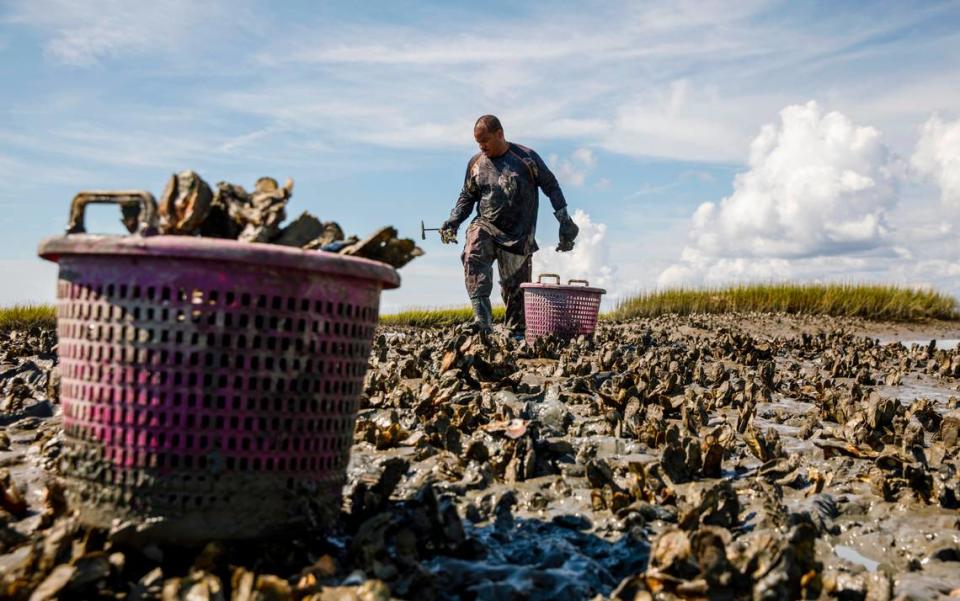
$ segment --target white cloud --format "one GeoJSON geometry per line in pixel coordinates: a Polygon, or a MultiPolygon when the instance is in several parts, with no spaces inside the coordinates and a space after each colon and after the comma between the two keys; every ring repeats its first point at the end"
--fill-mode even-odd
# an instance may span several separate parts
{"type": "Polygon", "coordinates": [[[577,187],[583,186],[586,181],[588,174],[597,166],[597,160],[592,150],[588,148],[578,148],[569,159],[564,159],[555,154],[548,155],[547,164],[556,176],[561,185],[571,185],[577,187]]]}
{"type": "Polygon", "coordinates": [[[740,159],[737,149],[747,140],[746,131],[743,127],[743,106],[756,104],[756,100],[741,98],[733,102],[723,97],[716,88],[697,86],[687,79],[677,79],[662,87],[651,86],[622,101],[611,117],[607,128],[600,137],[600,144],[607,150],[632,156],[675,157],[691,160],[723,161],[740,159]]]}
{"type": "MultiPolygon", "coordinates": [[[[224,100],[230,108],[330,136],[395,148],[451,148],[470,143],[468,126],[478,114],[493,112],[501,117],[511,138],[535,144],[544,139],[563,139],[624,155],[715,162],[738,162],[756,124],[756,115],[769,113],[797,99],[797,93],[842,94],[850,89],[850,81],[821,83],[816,74],[852,55],[864,62],[877,51],[869,41],[930,16],[931,8],[867,20],[854,13],[844,13],[838,23],[813,27],[769,20],[769,2],[735,3],[654,3],[596,6],[587,12],[533,7],[527,19],[486,19],[480,27],[470,18],[441,23],[428,19],[418,26],[315,22],[268,39],[257,49],[259,62],[289,76],[275,78],[259,89],[248,88],[224,100]],[[799,68],[806,69],[803,81],[788,75],[799,68]]],[[[885,96],[904,93],[900,86],[891,88],[888,78],[865,74],[847,97],[879,103],[890,120],[916,113],[928,73],[918,74],[906,84],[914,104],[882,103],[885,96]]]]}
{"type": "Polygon", "coordinates": [[[605,288],[609,294],[608,298],[618,293],[616,277],[618,269],[611,260],[610,245],[607,236],[607,226],[602,223],[594,223],[588,214],[578,208],[572,217],[580,229],[574,249],[568,252],[556,252],[554,248],[544,247],[534,255],[534,275],[542,273],[558,273],[565,284],[568,279],[586,279],[593,286],[605,288]]]}
{"type": "Polygon", "coordinates": [[[695,39],[681,34],[736,24],[746,25],[750,17],[763,10],[765,2],[741,2],[735,7],[718,3],[671,3],[645,6],[629,4],[607,8],[597,6],[588,16],[581,10],[565,12],[549,6],[538,12],[535,6],[528,21],[498,19],[488,15],[480,26],[464,26],[463,22],[423,35],[430,25],[418,29],[378,24],[361,27],[346,27],[339,23],[311,40],[288,40],[283,52],[267,49],[261,54],[262,60],[274,64],[286,62],[313,64],[374,64],[439,67],[446,65],[465,67],[481,64],[565,62],[569,64],[573,61],[602,62],[608,57],[623,59],[658,58],[695,55],[708,57],[722,49],[730,56],[752,54],[760,39],[742,40],[732,36],[714,36],[695,39]],[[500,37],[492,39],[491,32],[497,32],[500,37]]]}
{"type": "Polygon", "coordinates": [[[780,114],[780,123],[765,125],[750,146],[749,170],[736,176],[733,194],[717,203],[703,202],[691,217],[690,243],[683,251],[681,263],[665,270],[658,279],[661,286],[722,280],[766,279],[792,275],[789,260],[836,256],[879,249],[891,243],[887,214],[896,204],[903,171],[902,163],[886,146],[878,129],[856,125],[848,117],[837,112],[823,113],[815,102],[785,107],[780,114]]]}
{"type": "Polygon", "coordinates": [[[592,150],[588,148],[579,148],[574,152],[573,159],[586,167],[593,168],[597,165],[597,160],[592,150]]]}
{"type": "Polygon", "coordinates": [[[699,170],[690,170],[681,174],[681,178],[696,180],[702,183],[712,183],[716,181],[716,179],[710,172],[699,170]]]}
{"type": "MultiPolygon", "coordinates": [[[[282,9],[253,15],[244,1],[224,2],[93,0],[15,0],[8,21],[33,27],[45,34],[45,50],[55,60],[74,65],[95,65],[112,57],[181,52],[195,69],[202,60],[212,73],[237,75],[185,91],[183,104],[201,104],[209,113],[196,119],[205,123],[252,114],[259,122],[239,132],[276,127],[326,138],[393,148],[448,149],[471,144],[469,123],[480,113],[497,112],[517,140],[562,139],[636,157],[662,157],[698,161],[735,161],[751,133],[755,118],[795,100],[798,87],[808,94],[809,84],[771,83],[770,75],[853,54],[861,61],[873,51],[866,41],[931,16],[933,7],[866,18],[844,13],[836,26],[810,28],[768,19],[769,2],[684,2],[596,5],[589,12],[532,6],[528,17],[457,18],[457,11],[404,26],[364,18],[335,20],[307,14],[294,23],[282,9]]],[[[855,98],[876,103],[888,118],[915,112],[929,78],[919,74],[906,85],[888,86],[888,78],[869,78],[854,91],[855,98]],[[910,104],[882,99],[894,94],[910,99],[910,104]]],[[[277,145],[291,145],[289,137],[277,136],[277,145]]],[[[192,128],[183,127],[179,135],[188,137],[192,128]]]]}
{"type": "Polygon", "coordinates": [[[227,154],[233,153],[239,149],[245,151],[250,147],[261,143],[267,138],[280,132],[280,128],[274,127],[267,127],[236,136],[222,143],[218,149],[219,152],[227,154]]]}
{"type": "Polygon", "coordinates": [[[749,259],[739,258],[708,259],[698,255],[687,254],[683,263],[673,265],[664,270],[656,281],[659,288],[669,288],[705,285],[709,286],[732,282],[788,280],[795,276],[788,261],[783,259],[749,259]]]}
{"type": "Polygon", "coordinates": [[[86,67],[98,64],[102,59],[122,55],[174,50],[184,46],[192,46],[191,42],[202,38],[205,27],[224,15],[220,2],[193,2],[189,0],[167,0],[160,2],[125,0],[96,0],[81,2],[69,0],[21,0],[16,5],[9,20],[14,23],[26,24],[48,32],[50,36],[45,45],[45,52],[56,61],[75,66],[86,67]]]}
{"type": "Polygon", "coordinates": [[[921,136],[912,159],[913,166],[919,173],[936,181],[941,190],[941,199],[944,204],[953,208],[960,208],[960,119],[952,122],[944,122],[939,115],[934,115],[921,127],[921,136]]]}

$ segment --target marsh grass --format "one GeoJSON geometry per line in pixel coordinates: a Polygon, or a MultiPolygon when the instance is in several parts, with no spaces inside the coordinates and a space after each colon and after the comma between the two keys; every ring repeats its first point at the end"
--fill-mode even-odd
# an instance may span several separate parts
{"type": "MultiPolygon", "coordinates": [[[[417,308],[390,315],[384,315],[380,317],[380,325],[401,326],[434,327],[456,325],[469,321],[473,318],[473,310],[469,307],[460,307],[458,308],[417,308]]],[[[501,322],[504,318],[505,308],[501,306],[494,306],[493,311],[494,322],[501,322]]]]}
{"type": "Polygon", "coordinates": [[[757,312],[827,315],[842,317],[859,317],[873,320],[916,321],[931,319],[949,320],[959,318],[956,298],[931,290],[885,285],[851,284],[751,284],[711,289],[675,289],[640,294],[620,302],[616,309],[603,317],[616,320],[654,316],[671,313],[683,315],[698,313],[757,312]]]}
{"type": "MultiPolygon", "coordinates": [[[[601,315],[601,319],[617,321],[641,317],[653,317],[665,314],[756,312],[824,315],[908,322],[932,319],[960,319],[957,300],[951,296],[931,290],[882,285],[850,284],[751,284],[711,289],[674,289],[639,294],[620,302],[614,310],[601,315]]],[[[417,308],[379,317],[381,325],[429,327],[456,325],[473,319],[472,309],[466,306],[457,308],[417,308]]],[[[56,317],[54,305],[21,304],[0,309],[0,332],[35,327],[55,329],[56,317]]],[[[493,307],[494,320],[500,322],[504,317],[504,306],[493,307]]]]}
{"type": "MultiPolygon", "coordinates": [[[[634,318],[674,314],[752,312],[827,315],[841,317],[857,317],[881,321],[919,321],[931,319],[960,319],[956,298],[935,291],[885,285],[847,284],[750,284],[720,288],[698,289],[674,289],[640,294],[621,301],[613,311],[600,315],[601,319],[618,321],[634,318]]],[[[473,313],[469,307],[457,308],[418,308],[380,317],[382,325],[430,327],[454,325],[471,320],[473,313]]],[[[504,307],[494,307],[494,319],[503,320],[504,307]]]]}
{"type": "Polygon", "coordinates": [[[55,307],[51,305],[29,304],[20,304],[0,309],[0,332],[15,330],[29,329],[35,327],[53,329],[56,325],[56,314],[55,307]]]}

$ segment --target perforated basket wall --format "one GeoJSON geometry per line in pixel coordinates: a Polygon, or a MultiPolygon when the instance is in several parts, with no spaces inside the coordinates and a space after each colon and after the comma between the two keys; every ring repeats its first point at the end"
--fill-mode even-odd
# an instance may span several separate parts
{"type": "Polygon", "coordinates": [[[327,521],[338,508],[371,341],[378,317],[380,289],[386,284],[367,273],[325,273],[290,265],[255,264],[234,258],[80,254],[59,256],[58,325],[65,444],[61,468],[70,498],[80,506],[83,521],[106,528],[115,517],[149,525],[150,537],[180,540],[257,537],[310,520],[327,521]]]}
{"type": "Polygon", "coordinates": [[[523,284],[526,329],[525,336],[527,343],[533,343],[537,338],[553,334],[559,338],[568,339],[581,335],[592,335],[596,327],[603,290],[583,287],[541,284],[523,284]]]}

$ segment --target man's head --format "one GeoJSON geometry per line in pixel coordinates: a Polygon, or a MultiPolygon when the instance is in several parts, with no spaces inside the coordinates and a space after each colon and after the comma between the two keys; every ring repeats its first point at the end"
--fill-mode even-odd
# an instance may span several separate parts
{"type": "Polygon", "coordinates": [[[483,115],[476,121],[474,129],[474,137],[479,146],[481,152],[488,157],[497,157],[506,153],[508,149],[508,145],[505,139],[502,126],[498,118],[492,115],[483,115]]]}

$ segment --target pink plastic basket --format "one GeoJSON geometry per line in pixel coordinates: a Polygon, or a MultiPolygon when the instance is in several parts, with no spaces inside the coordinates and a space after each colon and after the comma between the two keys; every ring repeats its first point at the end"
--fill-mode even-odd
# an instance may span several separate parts
{"type": "Polygon", "coordinates": [[[551,335],[566,339],[582,335],[592,335],[595,331],[602,294],[606,293],[605,289],[589,287],[587,280],[570,280],[567,285],[560,285],[560,277],[556,274],[539,274],[537,283],[527,283],[521,284],[524,294],[524,304],[526,328],[526,341],[531,344],[539,337],[551,335]],[[556,284],[543,284],[542,278],[556,278],[556,284]]]}
{"type": "Polygon", "coordinates": [[[174,236],[97,236],[78,234],[45,240],[38,254],[59,264],[58,328],[65,444],[61,466],[70,499],[81,508],[80,517],[90,525],[109,527],[115,518],[136,523],[142,536],[181,541],[258,537],[301,524],[305,519],[328,520],[338,509],[371,340],[377,322],[381,289],[400,285],[395,269],[374,261],[277,246],[174,236]]]}

